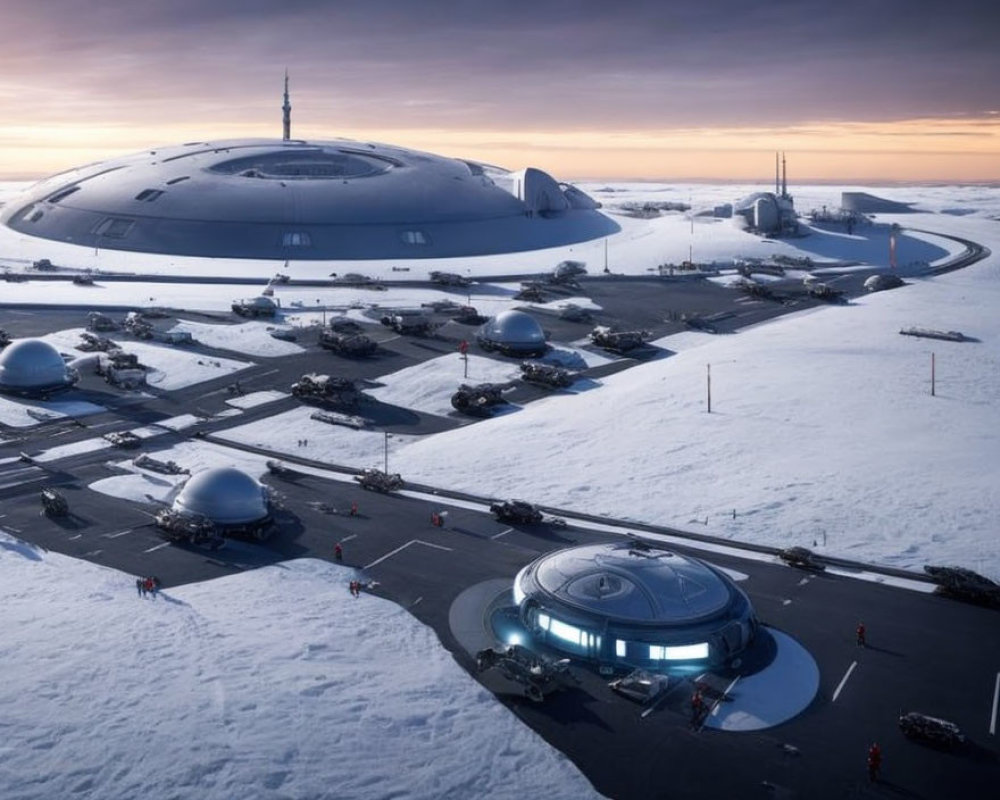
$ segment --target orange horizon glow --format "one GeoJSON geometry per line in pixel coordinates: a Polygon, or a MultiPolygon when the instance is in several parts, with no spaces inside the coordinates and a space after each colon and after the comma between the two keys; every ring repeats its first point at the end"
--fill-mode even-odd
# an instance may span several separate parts
{"type": "MultiPolygon", "coordinates": [[[[992,112],[980,118],[917,119],[894,122],[847,122],[804,124],[780,128],[757,126],[700,129],[577,131],[479,130],[384,128],[360,130],[293,123],[293,136],[309,139],[345,138],[380,142],[517,169],[534,165],[562,180],[701,180],[741,182],[768,180],[773,175],[774,151],[786,152],[790,179],[799,182],[1000,182],[1000,116],[992,112]]],[[[277,124],[236,124],[226,130],[209,130],[194,124],[145,126],[134,124],[90,126],[69,123],[36,127],[0,125],[0,180],[32,180],[83,164],[179,142],[254,137],[277,138],[281,131],[277,124]]]]}

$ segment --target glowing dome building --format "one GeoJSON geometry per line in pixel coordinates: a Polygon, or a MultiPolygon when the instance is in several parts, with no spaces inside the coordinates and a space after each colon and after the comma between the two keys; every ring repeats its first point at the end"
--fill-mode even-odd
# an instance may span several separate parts
{"type": "Polygon", "coordinates": [[[173,502],[173,509],[182,515],[207,517],[218,526],[225,528],[251,528],[267,523],[270,517],[265,487],[252,477],[236,468],[224,467],[209,469],[192,475],[186,482],[173,502]]]}
{"type": "Polygon", "coordinates": [[[292,139],[286,75],[283,139],[251,139],[192,142],[159,148],[73,169],[39,182],[5,204],[0,222],[22,234],[87,247],[181,256],[311,260],[449,258],[548,248],[591,240],[617,232],[620,227],[598,211],[600,204],[578,189],[531,167],[516,173],[478,163],[376,143],[349,140],[311,141],[292,139]]]}
{"type": "Polygon", "coordinates": [[[44,395],[70,388],[78,381],[78,375],[74,370],[67,366],[59,352],[47,342],[37,339],[24,339],[11,344],[0,353],[0,391],[31,396],[44,395]]]}
{"type": "Polygon", "coordinates": [[[483,324],[476,335],[477,341],[484,350],[495,350],[512,357],[537,357],[543,355],[548,347],[544,331],[535,319],[526,313],[514,309],[500,313],[483,324]]]}
{"type": "Polygon", "coordinates": [[[645,541],[573,547],[545,554],[521,570],[514,581],[513,593],[522,623],[537,642],[575,657],[608,666],[664,670],[684,666],[715,666],[733,662],[752,642],[759,626],[749,599],[726,574],[710,564],[663,549],[645,541]]]}

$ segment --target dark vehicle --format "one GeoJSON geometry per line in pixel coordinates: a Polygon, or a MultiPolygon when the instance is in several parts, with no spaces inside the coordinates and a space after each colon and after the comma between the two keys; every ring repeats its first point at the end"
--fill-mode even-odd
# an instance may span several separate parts
{"type": "Polygon", "coordinates": [[[469,325],[481,325],[488,319],[480,314],[476,308],[467,305],[461,307],[455,312],[454,319],[457,323],[469,325]]]}
{"type": "Polygon", "coordinates": [[[495,669],[508,679],[521,685],[525,696],[536,702],[541,702],[548,693],[571,684],[578,684],[578,680],[569,672],[569,659],[550,660],[519,645],[513,645],[506,648],[483,649],[476,654],[477,667],[479,671],[495,669]]]}
{"type": "Polygon", "coordinates": [[[32,268],[39,271],[53,271],[57,269],[55,265],[47,258],[44,258],[33,261],[32,268]]]}
{"type": "Polygon", "coordinates": [[[432,320],[422,312],[414,312],[399,311],[384,315],[380,318],[380,323],[402,335],[412,335],[425,336],[430,334],[434,328],[432,320]]]}
{"type": "Polygon", "coordinates": [[[146,454],[141,454],[133,459],[134,466],[157,472],[163,474],[175,475],[180,474],[189,474],[191,470],[181,467],[173,460],[163,461],[153,458],[146,454]]]}
{"type": "Polygon", "coordinates": [[[592,323],[594,318],[590,310],[581,307],[570,302],[561,308],[558,315],[560,319],[567,321],[581,323],[592,323]]]}
{"type": "Polygon", "coordinates": [[[364,395],[350,379],[322,374],[305,374],[291,388],[292,394],[300,399],[325,403],[333,405],[352,407],[356,406],[364,399],[364,395]]]}
{"type": "Polygon", "coordinates": [[[659,697],[668,686],[669,680],[666,675],[651,673],[641,669],[637,669],[623,677],[613,680],[608,684],[611,689],[636,702],[647,704],[659,697]]]}
{"type": "Polygon", "coordinates": [[[807,287],[807,291],[810,297],[828,302],[843,302],[845,298],[845,293],[841,290],[835,289],[827,284],[823,283],[812,283],[807,287]]]}
{"type": "Polygon", "coordinates": [[[113,432],[104,434],[103,438],[109,442],[114,447],[125,449],[130,449],[138,447],[142,444],[142,439],[128,430],[123,432],[113,432]]]}
{"type": "Polygon", "coordinates": [[[153,327],[144,317],[142,313],[136,311],[132,311],[127,314],[122,324],[123,328],[137,338],[142,339],[151,339],[153,335],[153,327]]]}
{"type": "Polygon", "coordinates": [[[70,510],[66,498],[51,487],[42,487],[40,497],[44,513],[49,516],[55,517],[66,516],[70,510]]]}
{"type": "Polygon", "coordinates": [[[492,409],[507,402],[502,395],[503,390],[511,388],[511,384],[501,384],[485,383],[476,385],[461,384],[451,399],[452,406],[458,411],[467,415],[484,417],[489,416],[492,409]]]}
{"type": "Polygon", "coordinates": [[[87,327],[89,331],[99,333],[113,331],[119,329],[119,324],[103,313],[94,311],[89,313],[87,327]]]}
{"type": "Polygon", "coordinates": [[[540,303],[544,302],[543,286],[537,282],[526,282],[521,284],[520,290],[515,294],[514,299],[527,302],[540,303]]]}
{"type": "Polygon", "coordinates": [[[585,262],[569,260],[566,260],[559,263],[553,270],[551,274],[553,278],[574,278],[578,276],[587,274],[586,266],[585,262]]]}
{"type": "Polygon", "coordinates": [[[400,489],[404,486],[404,482],[399,473],[387,473],[383,471],[372,468],[367,468],[360,475],[354,476],[354,480],[358,482],[363,489],[388,493],[400,489]]]}
{"type": "Polygon", "coordinates": [[[72,281],[75,285],[90,286],[94,285],[94,279],[92,275],[85,273],[81,273],[73,276],[72,281]]]}
{"type": "Polygon", "coordinates": [[[648,331],[617,331],[607,326],[596,326],[591,333],[590,337],[593,344],[603,349],[620,354],[623,354],[644,346],[646,340],[650,335],[648,331]]]}
{"type": "Polygon", "coordinates": [[[347,273],[341,276],[337,276],[336,273],[332,273],[334,279],[333,283],[340,286],[346,286],[360,288],[364,288],[379,291],[384,291],[387,287],[369,276],[357,273],[347,273]]]}
{"type": "Polygon", "coordinates": [[[80,332],[81,342],[76,345],[76,349],[86,352],[95,352],[99,351],[106,352],[119,347],[113,340],[106,337],[97,335],[87,331],[80,332]]]}
{"type": "Polygon", "coordinates": [[[269,472],[274,475],[279,477],[286,478],[292,477],[297,473],[287,465],[279,461],[269,459],[266,462],[266,466],[269,472]]]}
{"type": "Polygon", "coordinates": [[[269,297],[261,296],[254,298],[234,301],[231,306],[232,311],[239,316],[251,318],[270,317],[276,316],[277,308],[277,304],[269,297]]]}
{"type": "Polygon", "coordinates": [[[543,513],[533,505],[523,500],[509,500],[491,504],[490,510],[498,521],[513,524],[535,524],[543,522],[543,513]]]}
{"type": "Polygon", "coordinates": [[[377,343],[363,333],[343,332],[327,328],[320,331],[319,346],[341,355],[351,357],[364,357],[372,355],[377,351],[377,343]]]}
{"type": "Polygon", "coordinates": [[[909,738],[936,746],[948,748],[957,746],[965,742],[965,738],[958,726],[952,722],[933,717],[917,712],[907,712],[900,715],[898,723],[903,734],[909,738]]]}
{"type": "Polygon", "coordinates": [[[224,546],[225,540],[211,520],[204,516],[182,514],[170,508],[162,508],[156,514],[155,523],[163,536],[171,542],[188,544],[213,550],[217,550],[224,546]]]}
{"type": "Polygon", "coordinates": [[[687,328],[694,330],[712,334],[719,333],[715,325],[704,318],[699,316],[684,317],[684,322],[687,328]]]}
{"type": "Polygon", "coordinates": [[[523,381],[539,385],[548,388],[569,388],[575,380],[575,375],[564,368],[552,365],[530,362],[522,362],[520,366],[523,381]]]}
{"type": "Polygon", "coordinates": [[[795,546],[779,551],[778,556],[784,561],[791,566],[806,570],[819,572],[825,570],[825,565],[821,563],[813,552],[806,547],[795,546]]]}
{"type": "Polygon", "coordinates": [[[1000,608],[1000,585],[985,577],[965,568],[953,567],[925,566],[924,570],[934,581],[937,585],[935,593],[947,597],[983,606],[1000,608]]]}
{"type": "Polygon", "coordinates": [[[0,328],[0,349],[4,348],[12,342],[12,339],[9,334],[5,329],[0,328]]]}
{"type": "Polygon", "coordinates": [[[460,274],[456,273],[437,271],[431,271],[429,276],[432,283],[448,286],[466,287],[472,284],[471,279],[460,274]]]}

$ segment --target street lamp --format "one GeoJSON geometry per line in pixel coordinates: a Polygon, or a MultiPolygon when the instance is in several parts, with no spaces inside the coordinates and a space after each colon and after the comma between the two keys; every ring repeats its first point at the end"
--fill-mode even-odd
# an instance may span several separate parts
{"type": "Polygon", "coordinates": [[[384,471],[387,476],[389,473],[388,455],[389,451],[388,447],[390,434],[387,430],[384,434],[384,471]]]}

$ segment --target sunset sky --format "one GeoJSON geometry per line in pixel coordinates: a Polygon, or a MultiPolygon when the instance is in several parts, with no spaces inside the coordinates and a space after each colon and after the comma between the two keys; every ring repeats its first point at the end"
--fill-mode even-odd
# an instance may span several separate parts
{"type": "Polygon", "coordinates": [[[715,0],[533,0],[2,0],[0,18],[0,179],[34,178],[82,163],[174,142],[252,136],[280,136],[282,71],[292,74],[293,136],[307,138],[359,137],[519,168],[536,165],[564,178],[765,180],[772,175],[774,150],[787,151],[790,178],[842,181],[1000,181],[1000,50],[996,7],[986,0],[844,0],[840,2],[715,0]]]}

